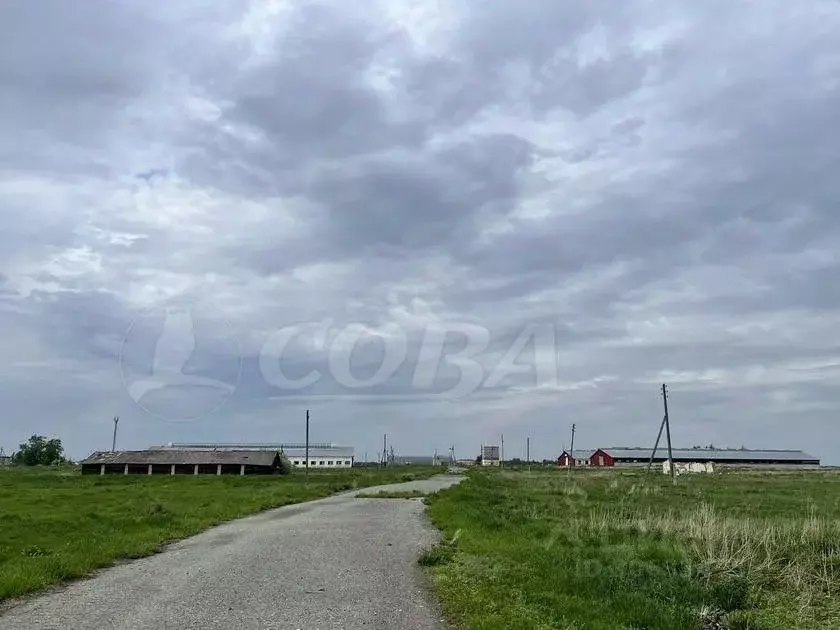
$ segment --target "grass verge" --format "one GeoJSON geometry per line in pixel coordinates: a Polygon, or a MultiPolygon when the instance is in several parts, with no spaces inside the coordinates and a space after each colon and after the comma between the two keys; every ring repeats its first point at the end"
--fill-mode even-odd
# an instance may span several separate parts
{"type": "Polygon", "coordinates": [[[122,559],[138,558],[156,552],[166,543],[192,535],[219,523],[264,510],[324,497],[336,492],[429,477],[440,470],[412,466],[410,473],[403,469],[364,468],[341,471],[311,471],[307,480],[302,472],[270,477],[204,476],[83,476],[71,471],[13,469],[0,471],[0,600],[21,595],[85,575],[122,559]]]}
{"type": "Polygon", "coordinates": [[[814,472],[781,474],[739,473],[683,477],[675,488],[665,476],[619,471],[577,471],[571,476],[556,471],[510,472],[471,472],[468,481],[430,497],[430,517],[443,530],[446,542],[422,555],[419,562],[431,571],[444,608],[457,627],[467,629],[668,630],[715,628],[766,630],[781,628],[840,627],[840,481],[840,475],[814,472]]]}

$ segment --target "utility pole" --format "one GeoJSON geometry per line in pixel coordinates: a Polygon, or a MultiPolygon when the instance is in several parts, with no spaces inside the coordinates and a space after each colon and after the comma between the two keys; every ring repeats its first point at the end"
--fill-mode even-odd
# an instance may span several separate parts
{"type": "Polygon", "coordinates": [[[387,466],[387,434],[384,434],[383,439],[383,447],[382,458],[381,462],[383,467],[387,466]]]}
{"type": "Polygon", "coordinates": [[[117,437],[117,429],[119,421],[119,416],[115,416],[113,419],[114,425],[113,437],[112,442],[112,447],[111,452],[115,452],[116,441],[117,437]]]}
{"type": "Polygon", "coordinates": [[[671,440],[669,416],[667,400],[668,396],[667,385],[663,383],[662,388],[662,392],[664,407],[664,420],[668,450],[668,460],[673,483],[676,484],[675,469],[672,454],[672,445],[671,440]]]}
{"type": "Polygon", "coordinates": [[[569,475],[571,475],[571,471],[573,464],[571,463],[575,461],[574,454],[574,440],[576,429],[576,425],[574,422],[571,426],[571,443],[569,455],[570,459],[569,460],[569,475]]]}
{"type": "Polygon", "coordinates": [[[526,459],[529,472],[531,469],[530,448],[530,437],[526,437],[526,459]]]}
{"type": "Polygon", "coordinates": [[[307,408],[305,419],[306,417],[305,425],[306,423],[305,432],[305,467],[306,477],[308,481],[309,460],[309,446],[310,424],[310,413],[307,408]]]}
{"type": "Polygon", "coordinates": [[[502,468],[504,464],[504,437],[502,433],[501,435],[500,452],[500,468],[502,468]]]}
{"type": "Polygon", "coordinates": [[[665,424],[666,416],[663,416],[659,429],[655,444],[648,464],[648,472],[651,469],[658,447],[665,424]]]}

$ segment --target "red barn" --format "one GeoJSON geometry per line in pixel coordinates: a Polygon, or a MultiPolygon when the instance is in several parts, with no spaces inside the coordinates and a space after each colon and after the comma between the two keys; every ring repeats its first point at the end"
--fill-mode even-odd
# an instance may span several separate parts
{"type": "Polygon", "coordinates": [[[562,454],[558,457],[557,461],[557,465],[561,467],[568,467],[575,466],[575,458],[566,451],[564,450],[562,454]]]}
{"type": "Polygon", "coordinates": [[[602,449],[597,449],[590,457],[590,465],[598,467],[613,467],[615,464],[614,457],[602,449]]]}
{"type": "Polygon", "coordinates": [[[589,460],[591,451],[587,450],[577,450],[571,453],[565,449],[557,459],[556,462],[559,467],[577,467],[589,465],[589,460]]]}

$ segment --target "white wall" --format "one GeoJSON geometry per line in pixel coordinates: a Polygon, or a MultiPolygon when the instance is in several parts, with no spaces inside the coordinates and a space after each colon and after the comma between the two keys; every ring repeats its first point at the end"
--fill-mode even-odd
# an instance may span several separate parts
{"type": "MultiPolygon", "coordinates": [[[[310,456],[309,461],[309,468],[350,468],[352,465],[353,457],[339,459],[332,457],[314,457],[310,456]]],[[[290,457],[289,459],[294,467],[305,468],[306,466],[304,457],[290,457]]]]}

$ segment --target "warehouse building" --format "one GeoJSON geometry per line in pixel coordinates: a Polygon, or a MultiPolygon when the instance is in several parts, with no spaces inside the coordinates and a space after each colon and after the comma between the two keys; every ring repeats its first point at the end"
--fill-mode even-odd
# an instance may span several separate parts
{"type": "MultiPolygon", "coordinates": [[[[306,468],[306,443],[171,443],[166,445],[152,448],[163,450],[174,449],[196,451],[229,450],[244,451],[263,450],[279,452],[283,454],[295,468],[306,468]]],[[[351,468],[355,462],[354,447],[350,446],[340,446],[333,443],[309,443],[309,468],[351,468]]]]}
{"type": "Polygon", "coordinates": [[[194,475],[207,474],[221,475],[226,474],[251,475],[258,474],[276,474],[282,471],[280,453],[272,450],[196,450],[167,448],[136,451],[96,452],[80,462],[82,474],[124,474],[170,474],[190,474],[194,475]]]}
{"type": "MultiPolygon", "coordinates": [[[[326,445],[309,446],[309,468],[351,468],[354,463],[354,447],[340,446],[330,444],[326,445]]],[[[306,468],[306,447],[295,446],[284,449],[284,453],[294,467],[306,468]]]]}
{"type": "MultiPolygon", "coordinates": [[[[688,449],[672,449],[673,463],[711,462],[723,467],[812,468],[820,466],[820,459],[800,450],[725,449],[705,448],[696,447],[688,449]]],[[[594,450],[588,457],[588,465],[604,467],[623,466],[640,466],[647,465],[651,459],[652,448],[629,447],[611,447],[594,450]]],[[[653,460],[654,464],[661,464],[668,459],[667,447],[660,446],[653,460]]]]}

